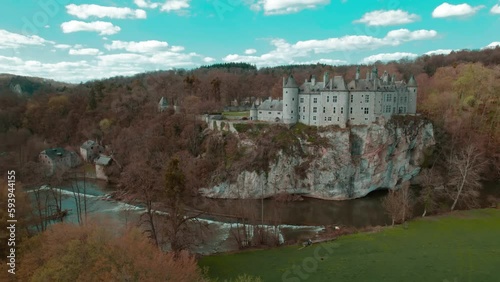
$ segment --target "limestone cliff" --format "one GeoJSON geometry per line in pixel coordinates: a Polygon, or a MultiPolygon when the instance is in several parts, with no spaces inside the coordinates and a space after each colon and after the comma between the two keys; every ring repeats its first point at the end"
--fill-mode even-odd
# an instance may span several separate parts
{"type": "MultiPolygon", "coordinates": [[[[425,153],[434,143],[433,127],[431,123],[419,118],[408,119],[402,118],[392,120],[385,124],[373,124],[369,126],[361,126],[351,127],[344,130],[338,129],[322,130],[317,133],[324,142],[321,147],[308,140],[300,140],[299,144],[302,154],[296,154],[279,150],[266,171],[250,170],[239,171],[234,179],[217,183],[211,188],[200,190],[205,197],[221,198],[252,198],[269,197],[280,193],[299,194],[310,197],[334,200],[341,200],[362,197],[377,189],[394,188],[400,183],[410,179],[419,173],[420,169],[419,165],[424,161],[425,153]]],[[[255,149],[255,143],[243,138],[239,144],[255,149]]]]}

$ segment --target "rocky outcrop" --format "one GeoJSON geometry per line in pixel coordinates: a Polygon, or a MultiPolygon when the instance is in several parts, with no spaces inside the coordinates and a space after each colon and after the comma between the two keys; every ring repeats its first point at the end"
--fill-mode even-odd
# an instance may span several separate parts
{"type": "Polygon", "coordinates": [[[279,151],[274,162],[270,163],[268,171],[243,171],[237,175],[235,180],[222,182],[211,188],[200,190],[205,197],[221,198],[251,198],[270,197],[279,193],[298,194],[310,197],[333,200],[342,200],[362,197],[377,189],[397,188],[400,183],[410,180],[419,173],[420,169],[419,165],[424,161],[426,150],[435,144],[432,123],[415,117],[408,119],[392,120],[385,125],[376,124],[352,127],[345,130],[333,129],[318,133],[328,144],[321,146],[301,140],[301,150],[307,153],[300,156],[279,151]]]}

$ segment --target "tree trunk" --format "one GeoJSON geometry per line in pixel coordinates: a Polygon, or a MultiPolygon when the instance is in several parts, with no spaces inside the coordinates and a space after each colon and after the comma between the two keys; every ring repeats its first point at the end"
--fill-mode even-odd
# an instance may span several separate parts
{"type": "Polygon", "coordinates": [[[459,188],[456,196],[454,200],[454,203],[452,204],[451,211],[453,211],[455,207],[462,192],[464,186],[467,173],[466,172],[464,176],[463,176],[461,184],[459,188]]]}
{"type": "Polygon", "coordinates": [[[425,217],[426,215],[427,210],[425,207],[422,215],[422,217],[425,217]]]}

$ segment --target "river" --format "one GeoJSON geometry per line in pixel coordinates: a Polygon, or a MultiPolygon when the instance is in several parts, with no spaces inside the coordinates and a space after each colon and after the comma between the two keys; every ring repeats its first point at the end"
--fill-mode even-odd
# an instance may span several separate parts
{"type": "MultiPolygon", "coordinates": [[[[281,239],[285,241],[300,239],[313,236],[318,232],[324,231],[324,226],[332,225],[361,228],[369,226],[386,225],[390,224],[390,220],[383,208],[381,202],[387,191],[376,191],[363,198],[346,201],[330,201],[306,198],[301,201],[279,202],[269,199],[263,200],[232,200],[197,198],[190,203],[192,208],[208,212],[200,216],[200,221],[211,230],[213,235],[211,240],[200,242],[192,251],[205,254],[232,250],[236,248],[229,235],[229,231],[239,219],[244,218],[254,224],[262,224],[273,227],[278,226],[281,239]]],[[[115,189],[100,181],[85,181],[85,194],[81,193],[81,200],[85,195],[88,218],[97,218],[109,226],[115,225],[119,226],[136,225],[139,221],[139,216],[145,211],[142,207],[111,200],[108,195],[115,189]]],[[[76,181],[58,186],[60,190],[62,210],[70,210],[64,221],[77,223],[78,219],[75,199],[74,188],[78,186],[79,191],[83,192],[83,181],[76,181]]],[[[482,206],[486,206],[488,194],[500,197],[500,182],[486,182],[484,187],[481,199],[482,206]]],[[[42,188],[41,195],[49,196],[50,191],[42,188]]],[[[420,212],[417,207],[416,216],[420,212]]]]}

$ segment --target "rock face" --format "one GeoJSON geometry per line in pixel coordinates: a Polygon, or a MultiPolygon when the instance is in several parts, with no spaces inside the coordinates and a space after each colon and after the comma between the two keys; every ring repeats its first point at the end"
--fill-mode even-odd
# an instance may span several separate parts
{"type": "Polygon", "coordinates": [[[201,193],[206,197],[221,198],[253,198],[270,197],[279,193],[300,194],[304,196],[332,200],[342,200],[362,197],[377,189],[397,188],[399,184],[410,179],[418,174],[420,170],[419,164],[423,162],[426,150],[435,143],[432,123],[416,119],[410,122],[403,123],[390,122],[384,125],[374,124],[367,126],[358,126],[349,128],[345,130],[334,130],[318,133],[328,141],[328,146],[315,146],[301,140],[302,150],[308,153],[306,157],[288,155],[280,151],[274,163],[270,163],[268,172],[244,171],[237,176],[236,181],[227,181],[207,189],[201,189],[201,193]]]}

